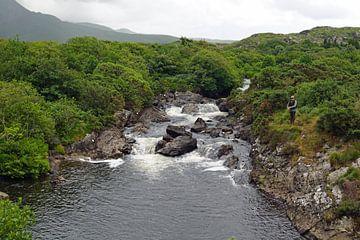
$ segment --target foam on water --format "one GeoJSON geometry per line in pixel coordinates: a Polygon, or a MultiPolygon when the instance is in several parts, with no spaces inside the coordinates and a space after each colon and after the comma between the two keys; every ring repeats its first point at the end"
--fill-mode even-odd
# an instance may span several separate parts
{"type": "Polygon", "coordinates": [[[93,160],[90,158],[80,158],[79,160],[83,162],[85,162],[95,164],[108,163],[109,167],[112,168],[116,168],[124,164],[124,160],[122,159],[116,159],[100,160],[93,160]]]}

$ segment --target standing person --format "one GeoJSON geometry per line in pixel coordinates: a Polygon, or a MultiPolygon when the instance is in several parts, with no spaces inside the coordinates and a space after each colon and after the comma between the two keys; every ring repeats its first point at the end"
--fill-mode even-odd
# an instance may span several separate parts
{"type": "Polygon", "coordinates": [[[295,117],[297,108],[297,101],[296,101],[294,96],[291,96],[290,100],[287,105],[287,109],[289,110],[290,114],[290,124],[292,124],[293,125],[295,121],[295,117]]]}

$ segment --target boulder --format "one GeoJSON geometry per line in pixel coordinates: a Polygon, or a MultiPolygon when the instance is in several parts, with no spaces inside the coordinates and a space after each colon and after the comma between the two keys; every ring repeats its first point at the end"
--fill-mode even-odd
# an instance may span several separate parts
{"type": "Polygon", "coordinates": [[[165,147],[165,145],[169,142],[165,140],[160,140],[157,144],[155,148],[155,152],[157,152],[161,149],[165,147]]]}
{"type": "Polygon", "coordinates": [[[167,142],[169,142],[173,140],[174,138],[169,135],[170,134],[165,134],[167,135],[163,136],[163,140],[167,142]]]}
{"type": "Polygon", "coordinates": [[[202,118],[198,118],[195,122],[194,126],[191,128],[191,132],[193,132],[198,133],[203,131],[207,128],[207,124],[206,123],[202,118]]]}
{"type": "Polygon", "coordinates": [[[166,156],[170,156],[173,157],[183,155],[183,154],[191,152],[197,148],[197,140],[193,138],[190,136],[177,136],[173,141],[166,143],[164,147],[156,151],[159,153],[166,156]]]}
{"type": "Polygon", "coordinates": [[[217,128],[214,128],[210,130],[210,135],[213,139],[214,138],[220,137],[221,130],[217,128]]]}
{"type": "Polygon", "coordinates": [[[228,155],[232,152],[233,152],[233,146],[231,145],[221,145],[219,151],[218,149],[217,157],[220,158],[223,156],[228,155]]]}
{"type": "Polygon", "coordinates": [[[116,112],[114,115],[115,122],[115,126],[120,129],[122,129],[130,123],[132,115],[132,112],[131,112],[127,110],[121,110],[123,111],[116,112]]]}
{"type": "Polygon", "coordinates": [[[9,195],[3,192],[0,192],[0,200],[5,200],[9,199],[9,195]]]}
{"type": "Polygon", "coordinates": [[[175,138],[179,136],[190,136],[191,138],[192,134],[189,132],[187,132],[184,126],[179,126],[169,125],[166,130],[166,133],[173,138],[175,138]]]}
{"type": "Polygon", "coordinates": [[[229,111],[228,104],[226,98],[221,98],[217,100],[216,103],[218,106],[220,111],[223,112],[227,112],[229,111]]]}
{"type": "Polygon", "coordinates": [[[102,132],[99,136],[96,143],[97,154],[96,158],[109,158],[114,159],[122,157],[124,153],[129,154],[131,151],[131,145],[126,142],[126,138],[124,137],[122,133],[119,129],[116,128],[112,128],[102,132]]]}
{"type": "Polygon", "coordinates": [[[125,154],[130,154],[132,150],[132,146],[135,141],[134,139],[128,139],[124,136],[122,131],[118,127],[114,127],[103,131],[100,134],[96,133],[88,134],[84,139],[79,142],[75,143],[68,148],[67,151],[70,154],[78,154],[89,157],[93,159],[114,159],[122,157],[125,154]]]}
{"type": "Polygon", "coordinates": [[[165,122],[169,122],[170,120],[164,111],[156,107],[151,107],[143,110],[140,114],[138,121],[143,123],[150,122],[154,122],[158,123],[165,122]]]}
{"type": "Polygon", "coordinates": [[[231,155],[233,156],[228,157],[224,163],[223,165],[226,167],[230,168],[231,169],[238,169],[239,158],[237,156],[231,155]]]}
{"type": "Polygon", "coordinates": [[[189,114],[195,114],[199,112],[199,106],[195,104],[192,103],[184,105],[183,110],[182,108],[182,113],[189,114]]]}

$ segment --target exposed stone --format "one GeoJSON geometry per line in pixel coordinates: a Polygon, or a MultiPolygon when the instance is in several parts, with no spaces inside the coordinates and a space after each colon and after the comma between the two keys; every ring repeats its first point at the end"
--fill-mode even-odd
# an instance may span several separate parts
{"type": "Polygon", "coordinates": [[[133,113],[127,110],[123,110],[119,112],[116,112],[114,115],[115,122],[115,126],[120,129],[122,129],[129,124],[132,114],[133,113]]]}
{"type": "Polygon", "coordinates": [[[158,152],[160,149],[164,148],[168,141],[164,140],[160,140],[157,144],[155,148],[155,152],[158,152]]]}
{"type": "Polygon", "coordinates": [[[228,158],[226,160],[223,165],[226,167],[230,168],[231,169],[238,169],[239,159],[237,156],[231,155],[233,156],[231,156],[228,158]]]}
{"type": "Polygon", "coordinates": [[[216,128],[213,128],[212,130],[211,128],[210,135],[213,139],[214,138],[220,137],[221,130],[216,128]]]}
{"type": "Polygon", "coordinates": [[[151,107],[143,110],[140,114],[138,121],[143,123],[150,122],[154,122],[158,123],[163,122],[169,122],[170,120],[164,111],[156,107],[151,107]]]}
{"type": "Polygon", "coordinates": [[[203,131],[207,128],[207,124],[206,123],[202,118],[198,118],[195,122],[194,126],[191,128],[191,132],[193,132],[198,133],[203,131]]]}
{"type": "Polygon", "coordinates": [[[195,114],[199,112],[199,108],[197,104],[190,103],[190,104],[183,105],[185,106],[182,109],[182,113],[189,114],[195,114]]]}
{"type": "Polygon", "coordinates": [[[229,155],[232,151],[233,153],[233,146],[231,145],[222,145],[218,151],[217,156],[219,158],[221,158],[222,156],[229,155]]]}
{"type": "Polygon", "coordinates": [[[171,137],[169,134],[165,134],[167,135],[163,136],[163,140],[167,142],[171,141],[175,138],[171,137]]]}
{"type": "Polygon", "coordinates": [[[3,192],[0,192],[0,200],[4,200],[9,199],[9,195],[3,192]]]}
{"type": "Polygon", "coordinates": [[[191,136],[193,135],[189,132],[187,132],[184,126],[179,126],[169,125],[166,130],[166,133],[173,138],[175,138],[179,136],[191,136]]]}
{"type": "Polygon", "coordinates": [[[348,167],[343,167],[329,174],[327,179],[329,184],[335,184],[341,176],[342,176],[348,171],[348,167]]]}
{"type": "Polygon", "coordinates": [[[335,202],[338,204],[341,202],[343,195],[342,197],[342,193],[340,187],[337,185],[335,185],[332,189],[332,193],[334,197],[335,202]]]}
{"type": "Polygon", "coordinates": [[[173,141],[166,143],[164,147],[158,150],[157,153],[159,153],[166,156],[170,156],[173,157],[183,155],[183,154],[191,152],[197,148],[197,140],[193,138],[190,136],[177,136],[173,141]]]}

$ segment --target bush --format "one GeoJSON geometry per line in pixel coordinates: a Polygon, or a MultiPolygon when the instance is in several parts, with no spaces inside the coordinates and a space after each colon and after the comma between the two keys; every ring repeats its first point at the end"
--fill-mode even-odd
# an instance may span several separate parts
{"type": "Polygon", "coordinates": [[[336,211],[337,216],[340,217],[346,216],[353,217],[359,217],[360,215],[360,201],[345,200],[344,202],[343,200],[337,208],[336,211]]]}
{"type": "Polygon", "coordinates": [[[360,144],[358,143],[359,144],[355,144],[344,151],[343,152],[339,152],[333,153],[330,157],[330,162],[333,167],[338,167],[345,166],[351,163],[360,157],[360,144]]]}
{"type": "Polygon", "coordinates": [[[305,106],[316,107],[328,101],[330,101],[336,97],[340,92],[340,88],[337,82],[333,81],[314,81],[316,82],[305,83],[300,85],[297,90],[297,99],[299,103],[299,106],[305,106]]]}
{"type": "Polygon", "coordinates": [[[351,181],[360,180],[360,169],[358,168],[350,167],[346,173],[341,177],[340,176],[339,182],[342,183],[346,181],[351,181]]]}
{"type": "Polygon", "coordinates": [[[31,233],[27,230],[28,226],[33,224],[35,222],[35,218],[33,213],[28,206],[21,207],[21,200],[17,203],[13,203],[8,200],[0,200],[0,239],[7,240],[31,240],[32,238],[31,233]]]}
{"type": "Polygon", "coordinates": [[[49,172],[48,153],[48,147],[43,141],[38,139],[25,138],[18,140],[7,140],[9,141],[0,140],[0,176],[8,176],[14,178],[18,178],[31,177],[36,178],[45,173],[49,172]]]}
{"type": "Polygon", "coordinates": [[[360,139],[360,113],[349,107],[347,108],[341,107],[330,109],[329,107],[323,111],[319,118],[317,122],[317,131],[328,133],[340,137],[344,137],[348,139],[360,139]]]}

